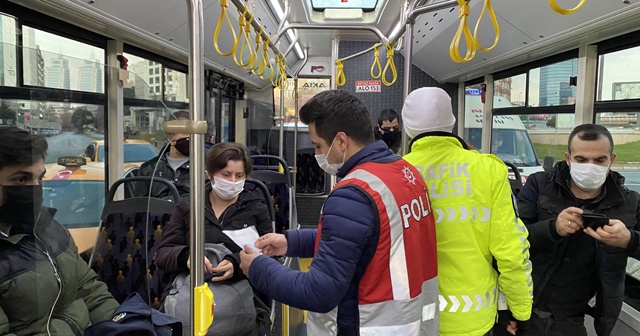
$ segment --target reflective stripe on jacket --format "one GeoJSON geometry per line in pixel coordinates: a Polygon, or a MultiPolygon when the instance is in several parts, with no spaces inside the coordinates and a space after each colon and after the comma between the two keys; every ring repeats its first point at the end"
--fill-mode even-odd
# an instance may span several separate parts
{"type": "MultiPolygon", "coordinates": [[[[437,290],[437,263],[434,219],[429,201],[427,188],[415,169],[404,160],[398,160],[391,163],[380,163],[370,162],[360,165],[348,174],[336,187],[334,191],[346,186],[355,187],[370,198],[378,210],[377,229],[380,233],[374,254],[358,283],[358,309],[360,325],[360,335],[436,335],[438,327],[437,290]]],[[[338,308],[326,314],[308,313],[308,335],[337,335],[338,308]]],[[[316,251],[322,242],[322,234],[316,235],[316,251]]],[[[322,233],[322,219],[321,217],[318,230],[322,233]]]]}
{"type": "Polygon", "coordinates": [[[403,157],[416,167],[426,181],[435,215],[437,231],[439,276],[439,307],[441,314],[440,335],[484,335],[494,326],[497,310],[497,285],[506,295],[507,301],[514,317],[519,320],[529,320],[532,307],[532,279],[526,228],[517,217],[510,187],[507,178],[507,167],[497,157],[466,149],[460,140],[450,133],[433,135],[428,133],[414,139],[410,153],[403,157]],[[491,266],[495,258],[500,274],[491,266]]]}

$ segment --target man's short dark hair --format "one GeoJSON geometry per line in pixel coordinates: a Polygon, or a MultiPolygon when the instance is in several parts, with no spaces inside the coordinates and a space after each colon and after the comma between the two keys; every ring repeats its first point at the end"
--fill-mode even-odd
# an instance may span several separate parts
{"type": "Polygon", "coordinates": [[[308,124],[314,123],[318,136],[328,143],[332,142],[338,132],[343,132],[360,145],[366,145],[374,141],[373,131],[371,127],[371,117],[366,107],[363,102],[353,95],[345,91],[339,90],[329,90],[317,94],[300,108],[300,118],[303,123],[308,124]]]}
{"type": "Polygon", "coordinates": [[[383,122],[387,121],[391,122],[396,119],[399,121],[399,117],[396,111],[392,109],[386,109],[382,111],[381,111],[378,117],[378,126],[382,126],[383,122]]]}
{"type": "Polygon", "coordinates": [[[47,140],[42,135],[33,135],[26,131],[14,126],[8,127],[0,127],[0,169],[7,167],[21,165],[30,165],[40,159],[44,159],[48,148],[47,140]]]}
{"type": "Polygon", "coordinates": [[[568,148],[569,154],[571,151],[571,143],[575,136],[584,141],[594,141],[598,140],[603,137],[605,137],[609,140],[611,147],[611,153],[613,153],[614,143],[613,139],[611,134],[606,127],[600,125],[594,124],[583,124],[574,128],[569,136],[568,143],[568,148]]]}
{"type": "Polygon", "coordinates": [[[179,110],[172,113],[172,119],[178,120],[185,119],[189,120],[190,119],[190,115],[189,111],[185,110],[179,110]]]}

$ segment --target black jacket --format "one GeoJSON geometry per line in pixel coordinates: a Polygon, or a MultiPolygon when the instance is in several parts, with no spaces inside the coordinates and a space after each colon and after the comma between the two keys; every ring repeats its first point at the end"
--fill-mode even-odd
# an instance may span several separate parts
{"type": "MultiPolygon", "coordinates": [[[[534,281],[534,302],[539,298],[546,284],[564,258],[568,240],[558,235],[555,230],[555,222],[558,214],[566,208],[577,204],[577,200],[570,191],[567,182],[569,178],[569,167],[563,160],[548,172],[541,172],[531,175],[517,198],[520,217],[528,228],[530,245],[530,258],[533,268],[532,274],[534,281]]],[[[597,285],[596,304],[595,309],[590,312],[595,318],[594,324],[597,334],[601,336],[609,336],[618,318],[624,297],[624,284],[626,272],[627,257],[639,258],[640,226],[640,195],[624,187],[624,177],[618,173],[611,171],[604,184],[606,193],[594,212],[605,214],[610,218],[621,220],[632,233],[628,248],[624,249],[608,246],[594,239],[596,250],[597,285]]]]}
{"type": "Polygon", "coordinates": [[[391,149],[393,153],[399,154],[402,143],[402,135],[401,131],[397,131],[394,135],[395,135],[393,139],[389,140],[385,139],[383,135],[379,130],[379,126],[374,126],[373,131],[374,131],[375,139],[378,140],[383,140],[389,149],[391,149]]]}
{"type": "MultiPolygon", "coordinates": [[[[189,161],[180,166],[175,172],[170,166],[164,153],[166,151],[161,151],[162,154],[142,164],[138,171],[137,176],[152,176],[157,162],[157,168],[155,172],[155,177],[162,178],[171,181],[177,189],[181,197],[188,196],[190,191],[190,184],[189,161]]],[[[151,197],[160,198],[169,198],[169,188],[163,184],[158,183],[153,185],[151,192],[151,197]]],[[[149,193],[149,187],[148,183],[137,182],[135,185],[135,196],[147,196],[149,193]]]]}
{"type": "MultiPolygon", "coordinates": [[[[244,277],[239,266],[240,261],[239,254],[242,248],[234,243],[222,230],[239,230],[254,224],[260,236],[272,232],[272,225],[268,209],[263,196],[257,191],[244,190],[240,194],[236,202],[230,205],[223,213],[220,219],[215,217],[209,197],[212,188],[209,184],[206,189],[205,206],[204,243],[223,243],[233,254],[225,258],[232,262],[234,266],[234,272],[233,279],[240,279],[244,277]]],[[[190,201],[188,197],[183,199],[177,204],[169,223],[166,228],[156,254],[156,261],[160,269],[170,274],[171,282],[177,274],[187,271],[186,262],[188,257],[190,206],[190,201]]]]}

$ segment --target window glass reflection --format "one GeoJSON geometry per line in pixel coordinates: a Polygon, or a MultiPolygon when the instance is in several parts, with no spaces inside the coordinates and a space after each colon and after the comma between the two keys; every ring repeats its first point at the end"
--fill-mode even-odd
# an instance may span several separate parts
{"type": "Polygon", "coordinates": [[[640,99],[640,71],[636,70],[640,68],[640,46],[602,55],[601,54],[599,61],[597,100],[602,101],[611,100],[640,99]]]}
{"type": "MultiPolygon", "coordinates": [[[[165,69],[165,84],[164,82],[165,90],[165,101],[189,102],[188,91],[188,76],[184,73],[176,70],[170,69],[165,69]]],[[[156,83],[160,84],[160,77],[156,77],[156,83]]]]}
{"type": "Polygon", "coordinates": [[[125,98],[131,98],[153,100],[161,100],[161,84],[159,78],[156,80],[155,70],[159,70],[162,66],[160,63],[148,60],[128,53],[123,54],[128,60],[128,71],[125,75],[127,77],[123,84],[123,94],[125,98]]]}
{"type": "Polygon", "coordinates": [[[529,95],[528,106],[536,107],[537,106],[549,106],[568,105],[575,104],[576,91],[576,87],[570,85],[570,77],[577,76],[578,60],[576,58],[548,65],[538,68],[530,70],[529,75],[529,95]]]}
{"type": "MultiPolygon", "coordinates": [[[[509,102],[511,106],[525,106],[526,78],[526,74],[523,74],[515,76],[501,79],[494,81],[494,95],[505,98],[509,102]]],[[[508,107],[505,105],[498,106],[494,106],[494,108],[499,108],[508,107]]]]}
{"type": "Polygon", "coordinates": [[[23,77],[25,85],[99,93],[104,93],[104,49],[96,47],[27,26],[23,26],[23,77]]]}
{"type": "Polygon", "coordinates": [[[0,86],[17,86],[17,57],[16,20],[12,17],[6,15],[0,14],[0,86]]]}

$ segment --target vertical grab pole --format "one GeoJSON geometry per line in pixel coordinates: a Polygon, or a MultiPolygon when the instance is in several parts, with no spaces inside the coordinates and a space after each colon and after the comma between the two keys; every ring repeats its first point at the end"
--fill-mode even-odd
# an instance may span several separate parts
{"type": "MultiPolygon", "coordinates": [[[[286,160],[284,156],[284,134],[285,112],[285,91],[286,90],[280,89],[280,116],[278,119],[280,120],[279,135],[279,157],[285,159],[286,162],[286,160]]],[[[269,162],[267,162],[267,166],[269,166],[269,162]]]]}
{"type": "MultiPolygon", "coordinates": [[[[302,64],[297,70],[294,74],[294,111],[295,115],[294,120],[294,147],[293,170],[293,180],[292,182],[294,192],[297,190],[297,178],[298,174],[297,169],[298,169],[297,164],[298,137],[299,104],[298,79],[299,74],[306,64],[308,60],[308,46],[303,53],[303,57],[302,64]]],[[[296,224],[292,223],[294,225],[296,224]]]]}
{"type": "Polygon", "coordinates": [[[486,154],[491,153],[492,147],[491,149],[492,139],[493,114],[494,88],[494,84],[493,75],[485,75],[484,79],[486,86],[485,98],[485,102],[483,107],[482,122],[482,135],[481,140],[482,152],[486,154]]]}
{"type": "MultiPolygon", "coordinates": [[[[337,79],[336,72],[336,62],[339,58],[339,47],[340,39],[335,37],[332,41],[331,65],[331,89],[334,90],[338,88],[336,83],[337,79]]],[[[337,182],[336,176],[329,175],[330,184],[328,188],[330,193],[333,188],[337,182]]],[[[325,174],[326,177],[329,174],[325,174]]],[[[326,187],[326,182],[325,185],[326,187]]]]}
{"type": "MultiPolygon", "coordinates": [[[[207,302],[204,295],[197,295],[196,290],[201,290],[205,288],[199,288],[203,283],[204,274],[203,270],[204,246],[203,226],[200,224],[204,222],[204,187],[203,183],[204,173],[204,140],[202,134],[192,133],[190,141],[190,149],[191,153],[190,172],[190,233],[191,297],[190,295],[191,335],[204,335],[211,321],[204,317],[206,312],[201,311],[207,302]]],[[[192,122],[196,124],[204,119],[204,102],[203,98],[204,88],[204,64],[203,55],[204,36],[202,0],[187,0],[190,33],[189,38],[189,78],[190,100],[189,109],[192,122]]],[[[206,289],[210,291],[207,285],[206,289]]]]}
{"type": "MultiPolygon", "coordinates": [[[[413,22],[407,20],[406,24],[405,37],[405,49],[404,70],[403,93],[403,102],[411,91],[411,82],[412,78],[411,74],[412,66],[412,46],[413,38],[412,34],[413,28],[413,22]]],[[[408,142],[409,142],[408,135],[403,130],[402,135],[402,154],[404,155],[408,153],[409,149],[408,142]]],[[[406,13],[402,14],[406,16],[406,13]]]]}

